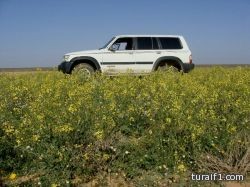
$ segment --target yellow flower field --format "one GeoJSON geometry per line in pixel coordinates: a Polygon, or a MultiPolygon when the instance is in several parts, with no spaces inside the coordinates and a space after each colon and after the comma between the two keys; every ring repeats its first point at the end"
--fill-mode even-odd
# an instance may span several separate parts
{"type": "Polygon", "coordinates": [[[236,165],[249,154],[250,116],[250,68],[245,67],[227,68],[217,67],[215,68],[197,68],[188,74],[182,74],[167,72],[158,72],[142,77],[129,75],[118,77],[113,77],[97,74],[89,79],[79,76],[69,76],[55,71],[47,72],[37,72],[17,74],[0,74],[0,174],[4,183],[11,185],[18,185],[67,186],[71,184],[85,184],[95,179],[103,182],[106,175],[117,175],[136,186],[145,185],[158,186],[175,182],[180,183],[190,180],[190,172],[228,172],[241,173],[245,175],[249,172],[249,160],[240,165],[236,165]],[[210,158],[217,159],[224,163],[214,168],[210,158]],[[223,168],[223,164],[229,166],[223,168]]]}

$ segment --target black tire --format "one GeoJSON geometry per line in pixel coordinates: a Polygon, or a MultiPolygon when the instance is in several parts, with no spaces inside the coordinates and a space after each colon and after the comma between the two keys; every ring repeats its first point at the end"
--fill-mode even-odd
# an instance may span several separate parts
{"type": "Polygon", "coordinates": [[[163,65],[159,65],[157,68],[157,71],[161,71],[176,72],[180,72],[180,70],[176,67],[172,65],[164,64],[163,65]]]}
{"type": "Polygon", "coordinates": [[[73,69],[71,73],[74,75],[83,75],[89,77],[95,72],[95,69],[90,65],[86,63],[80,63],[76,65],[73,69]]]}

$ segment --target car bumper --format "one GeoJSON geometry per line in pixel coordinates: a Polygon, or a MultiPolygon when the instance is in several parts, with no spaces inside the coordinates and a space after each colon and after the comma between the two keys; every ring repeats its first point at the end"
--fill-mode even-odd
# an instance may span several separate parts
{"type": "Polygon", "coordinates": [[[190,71],[194,69],[195,65],[194,64],[184,63],[183,64],[183,71],[184,73],[188,73],[190,71]]]}
{"type": "Polygon", "coordinates": [[[64,73],[68,73],[69,75],[71,68],[71,63],[70,62],[62,61],[64,62],[60,62],[62,63],[58,65],[58,71],[62,71],[64,73]]]}

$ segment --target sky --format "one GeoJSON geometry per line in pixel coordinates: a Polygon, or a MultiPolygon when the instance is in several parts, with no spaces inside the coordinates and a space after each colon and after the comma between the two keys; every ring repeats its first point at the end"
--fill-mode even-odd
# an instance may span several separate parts
{"type": "Polygon", "coordinates": [[[166,34],[183,35],[187,41],[193,56],[193,62],[196,64],[250,64],[250,0],[174,0],[122,0],[22,0],[0,0],[0,68],[39,67],[55,67],[62,61],[62,57],[65,53],[91,49],[96,49],[102,46],[111,38],[116,35],[127,34],[166,34]]]}

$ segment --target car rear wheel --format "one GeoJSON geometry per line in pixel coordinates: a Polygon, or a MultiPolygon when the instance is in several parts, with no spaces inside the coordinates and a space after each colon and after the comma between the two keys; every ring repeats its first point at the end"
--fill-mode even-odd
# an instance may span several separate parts
{"type": "Polygon", "coordinates": [[[159,65],[157,69],[157,71],[162,71],[175,72],[179,72],[180,70],[176,67],[172,65],[166,64],[162,65],[159,65]]]}

